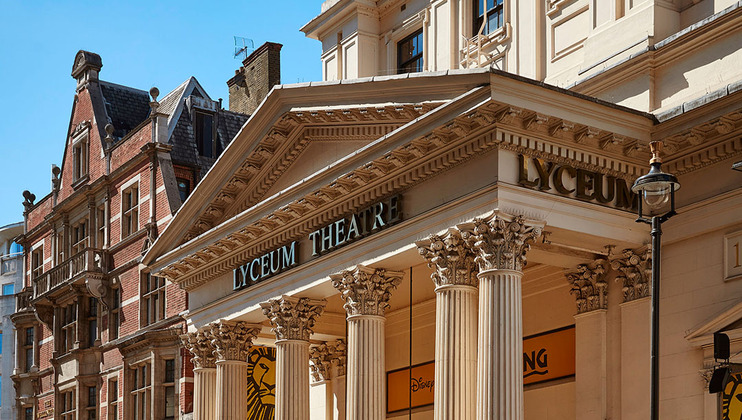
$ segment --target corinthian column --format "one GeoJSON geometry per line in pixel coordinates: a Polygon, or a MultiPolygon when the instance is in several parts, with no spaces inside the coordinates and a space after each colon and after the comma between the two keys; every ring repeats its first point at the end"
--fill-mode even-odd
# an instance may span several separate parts
{"type": "Polygon", "coordinates": [[[261,304],[264,314],[268,317],[276,335],[276,401],[275,420],[309,420],[309,341],[316,318],[323,312],[326,301],[312,299],[283,296],[261,304]]]}
{"type": "Polygon", "coordinates": [[[341,292],[347,314],[348,332],[346,389],[346,419],[351,420],[380,420],[386,418],[385,342],[385,313],[391,293],[401,280],[403,273],[371,268],[359,265],[354,269],[331,276],[333,286],[341,292]]]}
{"type": "Polygon", "coordinates": [[[475,419],[476,395],[477,330],[477,269],[474,260],[474,255],[464,242],[459,231],[451,228],[444,236],[433,235],[427,240],[417,242],[418,250],[422,256],[428,260],[428,265],[435,270],[431,276],[436,288],[435,389],[434,419],[439,420],[455,419],[470,420],[475,419]]]}
{"type": "Polygon", "coordinates": [[[260,325],[252,325],[242,322],[221,321],[210,324],[210,334],[215,351],[216,359],[216,399],[215,419],[244,420],[247,415],[247,358],[253,340],[260,331],[260,325]]]}
{"type": "Polygon", "coordinates": [[[205,334],[204,331],[192,332],[181,336],[182,343],[190,352],[193,356],[192,361],[194,365],[194,383],[193,412],[194,420],[216,420],[215,414],[216,408],[215,404],[216,384],[216,369],[214,352],[214,348],[211,342],[210,333],[209,329],[209,334],[205,334]]]}
{"type": "Polygon", "coordinates": [[[497,211],[488,216],[459,226],[463,237],[475,252],[479,271],[478,351],[477,364],[477,420],[496,419],[500,420],[523,419],[522,301],[521,282],[529,243],[539,237],[543,228],[543,222],[526,221],[522,216],[511,216],[497,211]]]}

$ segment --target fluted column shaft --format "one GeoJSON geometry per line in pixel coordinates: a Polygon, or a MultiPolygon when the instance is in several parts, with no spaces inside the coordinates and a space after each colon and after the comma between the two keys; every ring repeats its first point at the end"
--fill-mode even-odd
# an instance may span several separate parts
{"type": "Polygon", "coordinates": [[[346,401],[346,419],[351,420],[381,420],[386,418],[385,337],[385,313],[392,292],[401,281],[403,273],[372,268],[359,265],[352,269],[330,276],[334,287],[341,292],[347,315],[348,337],[346,383],[347,390],[346,401]]]}
{"type": "Polygon", "coordinates": [[[277,347],[276,362],[277,369],[276,378],[276,403],[275,420],[309,420],[309,369],[308,365],[309,355],[309,342],[302,340],[280,340],[275,342],[277,347]]]}
{"type": "Polygon", "coordinates": [[[491,270],[479,274],[479,310],[478,329],[479,351],[477,361],[477,419],[523,419],[522,314],[522,299],[521,286],[522,272],[513,270],[491,270]]]}
{"type": "Polygon", "coordinates": [[[435,269],[431,276],[436,288],[435,387],[434,419],[439,420],[457,419],[474,420],[476,412],[476,368],[477,346],[477,284],[475,256],[470,247],[466,245],[459,230],[451,228],[444,235],[432,235],[427,239],[416,243],[419,253],[428,260],[428,266],[435,269]]]}
{"type": "Polygon", "coordinates": [[[216,362],[216,402],[215,419],[241,420],[246,418],[247,414],[247,406],[246,402],[247,390],[247,362],[236,360],[220,360],[216,362]]]}
{"type": "Polygon", "coordinates": [[[193,409],[194,420],[216,420],[215,414],[216,408],[214,395],[216,388],[216,368],[194,368],[194,386],[193,409]]]}
{"type": "Polygon", "coordinates": [[[310,411],[309,402],[309,341],[316,318],[321,314],[327,301],[285,296],[261,304],[264,313],[270,321],[276,336],[276,387],[275,391],[276,399],[275,420],[309,420],[310,411]]]}
{"type": "Polygon", "coordinates": [[[385,345],[385,320],[384,316],[368,315],[355,315],[348,317],[348,346],[346,386],[347,392],[347,397],[346,419],[351,420],[384,419],[386,411],[385,345]]]}
{"type": "Polygon", "coordinates": [[[438,420],[458,419],[471,420],[475,419],[477,348],[477,288],[472,286],[458,285],[446,285],[436,288],[436,304],[435,395],[434,418],[438,420]]]}
{"type": "Polygon", "coordinates": [[[522,420],[524,416],[523,404],[522,305],[521,281],[530,243],[540,236],[544,222],[526,220],[523,216],[514,216],[495,211],[489,215],[458,226],[466,243],[477,255],[475,259],[479,266],[478,350],[477,363],[477,420],[522,420]]]}
{"type": "Polygon", "coordinates": [[[215,418],[219,420],[244,420],[247,415],[247,369],[248,365],[247,358],[253,340],[260,331],[260,325],[252,325],[242,322],[221,321],[210,324],[210,335],[216,358],[216,379],[215,418]]]}

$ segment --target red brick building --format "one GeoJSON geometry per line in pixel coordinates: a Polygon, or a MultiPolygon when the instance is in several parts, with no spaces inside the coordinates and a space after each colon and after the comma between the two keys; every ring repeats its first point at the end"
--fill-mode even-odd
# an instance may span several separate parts
{"type": "MultiPolygon", "coordinates": [[[[99,80],[102,61],[99,55],[81,50],[75,57],[72,74],[77,83],[61,169],[52,165],[52,192],[37,201],[32,193],[24,192],[24,233],[17,240],[25,249],[25,287],[18,299],[18,310],[12,317],[16,329],[17,361],[13,376],[19,419],[188,419],[192,410],[192,365],[178,338],[184,331],[181,313],[189,308],[187,293],[163,279],[149,275],[140,263],[141,257],[247,119],[248,115],[222,109],[221,102],[212,100],[194,77],[189,79],[162,98],[155,87],[148,92],[99,80]]],[[[245,64],[269,50],[275,52],[281,45],[271,44],[272,48],[260,48],[245,64]]],[[[240,95],[232,80],[230,94],[240,95]]],[[[280,67],[272,61],[271,71],[280,72],[280,67]]],[[[246,73],[243,65],[237,75],[246,73]]]]}

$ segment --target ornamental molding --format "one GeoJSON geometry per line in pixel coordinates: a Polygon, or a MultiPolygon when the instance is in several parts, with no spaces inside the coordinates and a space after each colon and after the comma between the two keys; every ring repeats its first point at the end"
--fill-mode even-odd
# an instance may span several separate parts
{"type": "Polygon", "coordinates": [[[598,259],[588,264],[582,264],[578,265],[576,270],[565,274],[568,281],[571,286],[570,293],[576,296],[577,313],[580,314],[603,309],[607,309],[607,301],[608,285],[606,281],[607,263],[606,259],[598,259]]]}
{"type": "Polygon", "coordinates": [[[208,335],[214,348],[214,354],[217,361],[247,361],[249,351],[252,346],[252,342],[261,330],[261,326],[257,325],[249,324],[245,322],[221,320],[208,325],[208,335]]]}
{"type": "MultiPolygon", "coordinates": [[[[622,148],[597,153],[590,151],[591,144],[578,144],[566,137],[564,127],[584,136],[607,137],[610,133],[558,120],[542,128],[538,123],[530,125],[532,131],[524,132],[523,119],[529,115],[529,111],[488,101],[477,108],[463,113],[416,138],[336,178],[329,183],[273,210],[265,211],[261,218],[254,218],[242,227],[162,268],[160,274],[189,291],[259,255],[312,232],[316,228],[344,215],[368,206],[394,192],[400,192],[486,152],[498,148],[547,159],[559,163],[566,158],[571,166],[616,176],[631,181],[645,170],[645,159],[622,159],[622,148]],[[561,137],[551,137],[550,130],[561,137]]],[[[295,119],[300,117],[295,113],[289,113],[283,119],[295,119]]],[[[216,197],[228,197],[223,189],[216,197]]],[[[235,201],[235,195],[224,199],[235,201]]]]}
{"type": "Polygon", "coordinates": [[[181,335],[180,338],[183,345],[192,355],[192,361],[195,368],[215,368],[215,364],[216,358],[214,354],[215,349],[212,343],[212,339],[210,335],[210,328],[206,327],[206,329],[181,335]]]}
{"type": "Polygon", "coordinates": [[[310,365],[310,373],[314,382],[328,381],[335,377],[344,376],[347,356],[347,347],[344,339],[339,339],[334,341],[322,343],[309,349],[310,365]]]}
{"type": "Polygon", "coordinates": [[[476,255],[463,239],[460,231],[452,228],[442,235],[432,235],[427,239],[416,242],[418,251],[428,262],[428,266],[434,270],[430,277],[437,287],[456,285],[478,287],[476,255]]]}
{"type": "Polygon", "coordinates": [[[326,300],[320,300],[283,296],[260,304],[264,314],[269,320],[273,328],[272,329],[276,336],[276,340],[296,340],[309,341],[316,318],[320,316],[323,311],[326,304],[326,300]]]}
{"type": "Polygon", "coordinates": [[[333,285],[341,294],[348,317],[359,315],[367,315],[384,316],[386,310],[389,306],[388,302],[391,296],[391,292],[398,286],[404,273],[377,268],[376,269],[358,264],[354,269],[344,271],[330,276],[333,285]]]}
{"type": "Polygon", "coordinates": [[[541,221],[528,220],[521,216],[513,216],[497,210],[482,218],[476,218],[471,222],[464,223],[457,226],[461,233],[463,239],[476,255],[475,260],[479,267],[480,274],[485,271],[494,270],[511,270],[522,271],[527,264],[526,255],[531,243],[541,236],[545,222],[541,221]]]}
{"type": "Polygon", "coordinates": [[[623,303],[651,296],[651,255],[649,247],[643,247],[635,250],[629,249],[625,249],[619,254],[611,259],[611,267],[618,272],[615,280],[622,283],[623,303]]]}
{"type": "Polygon", "coordinates": [[[211,229],[222,221],[230,218],[251,207],[259,201],[275,182],[298,157],[308,145],[312,135],[320,131],[325,138],[334,137],[340,138],[348,134],[358,140],[371,140],[381,137],[402,125],[434,109],[438,104],[426,103],[424,104],[404,104],[362,108],[311,110],[292,111],[285,114],[279,119],[237,169],[181,240],[181,244],[186,242],[211,229]],[[332,126],[310,127],[315,125],[340,124],[359,124],[358,127],[336,127],[332,126]]]}

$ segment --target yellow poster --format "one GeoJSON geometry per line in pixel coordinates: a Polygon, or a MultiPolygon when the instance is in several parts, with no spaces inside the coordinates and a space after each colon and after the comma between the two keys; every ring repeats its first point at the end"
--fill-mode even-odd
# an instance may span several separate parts
{"type": "Polygon", "coordinates": [[[574,326],[564,328],[523,338],[523,373],[525,385],[571,376],[575,374],[575,330],[574,326]]]}
{"type": "Polygon", "coordinates": [[[742,420],[742,373],[730,374],[729,380],[721,396],[722,414],[722,420],[742,420]]]}
{"type": "Polygon", "coordinates": [[[251,349],[248,358],[247,401],[248,413],[247,420],[273,420],[275,411],[275,371],[276,349],[267,347],[259,347],[255,346],[251,349]]]}
{"type": "Polygon", "coordinates": [[[409,367],[393,371],[387,373],[387,412],[391,412],[433,404],[434,400],[434,362],[429,362],[424,364],[413,366],[411,372],[409,367]]]}

